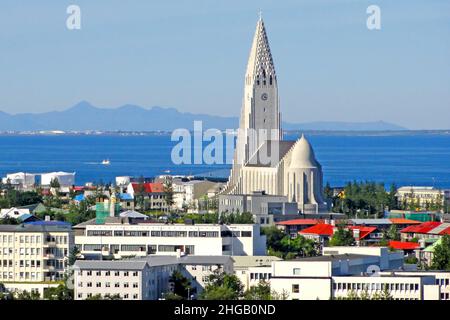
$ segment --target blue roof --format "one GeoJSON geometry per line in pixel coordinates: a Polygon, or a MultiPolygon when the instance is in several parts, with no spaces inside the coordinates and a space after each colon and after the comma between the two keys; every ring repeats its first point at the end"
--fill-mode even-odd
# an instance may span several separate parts
{"type": "Polygon", "coordinates": [[[85,198],[84,194],[78,194],[80,195],[76,195],[74,198],[75,201],[81,201],[85,200],[85,198]]]}
{"type": "Polygon", "coordinates": [[[31,214],[24,214],[20,216],[17,218],[17,219],[21,221],[24,221],[31,217],[33,217],[33,215],[31,214]]]}
{"type": "Polygon", "coordinates": [[[120,193],[119,196],[120,199],[123,200],[134,200],[133,196],[131,194],[127,193],[120,193]]]}
{"type": "Polygon", "coordinates": [[[67,222],[61,221],[51,220],[53,221],[35,221],[26,223],[26,224],[31,225],[48,226],[66,226],[70,227],[71,225],[71,224],[67,222]]]}

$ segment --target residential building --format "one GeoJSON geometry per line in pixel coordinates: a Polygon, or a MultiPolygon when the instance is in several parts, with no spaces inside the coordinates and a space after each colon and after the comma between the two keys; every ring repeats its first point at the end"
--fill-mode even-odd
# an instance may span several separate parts
{"type": "Polygon", "coordinates": [[[396,196],[400,205],[404,205],[406,206],[412,203],[417,204],[423,209],[427,210],[434,205],[438,204],[442,209],[446,203],[449,203],[450,199],[450,189],[438,189],[433,187],[415,186],[405,186],[398,188],[396,196]]]}
{"type": "Polygon", "coordinates": [[[119,295],[122,300],[150,300],[163,299],[165,294],[173,290],[171,285],[170,278],[174,271],[178,271],[191,281],[192,288],[187,298],[194,298],[203,291],[209,280],[209,276],[215,272],[233,273],[233,261],[230,256],[183,256],[179,254],[175,256],[159,256],[155,255],[132,259],[111,261],[97,260],[78,260],[75,264],[74,283],[76,300],[82,300],[97,295],[119,295]]]}
{"type": "Polygon", "coordinates": [[[68,172],[52,172],[50,173],[45,173],[41,175],[41,185],[45,187],[49,187],[51,183],[52,180],[56,180],[59,182],[60,188],[67,188],[71,187],[75,185],[75,172],[72,173],[68,172]]]}
{"type": "Polygon", "coordinates": [[[271,289],[288,299],[297,300],[324,300],[345,298],[352,294],[360,295],[366,293],[370,296],[381,294],[387,290],[393,299],[412,300],[439,300],[441,288],[436,283],[436,277],[432,275],[403,275],[383,274],[382,271],[391,271],[396,270],[400,271],[403,266],[403,254],[398,252],[389,252],[387,248],[375,247],[331,247],[323,249],[323,256],[287,261],[276,261],[272,263],[271,289]]]}
{"type": "Polygon", "coordinates": [[[44,289],[47,285],[63,279],[67,268],[68,258],[70,251],[74,244],[74,236],[72,231],[70,225],[64,224],[49,225],[42,221],[18,225],[0,225],[0,282],[4,284],[7,289],[12,291],[17,290],[36,290],[43,294],[44,289]]]}
{"type": "Polygon", "coordinates": [[[137,205],[144,206],[140,209],[147,210],[165,210],[168,208],[167,204],[165,200],[164,185],[161,183],[153,183],[149,182],[143,183],[138,183],[132,182],[128,185],[126,193],[132,196],[135,200],[137,205]],[[142,197],[142,203],[140,203],[140,197],[142,197]]]}
{"type": "Polygon", "coordinates": [[[272,256],[233,256],[234,264],[234,274],[237,276],[244,286],[244,290],[250,289],[250,287],[258,285],[260,281],[270,282],[271,277],[272,273],[272,261],[281,261],[282,259],[278,257],[272,256]]]}
{"type": "Polygon", "coordinates": [[[255,222],[265,225],[273,224],[277,219],[278,216],[289,216],[294,217],[298,216],[297,202],[289,202],[287,196],[268,195],[263,191],[255,191],[251,194],[233,194],[219,195],[219,213],[235,213],[250,212],[255,218],[255,222]]]}
{"type": "Polygon", "coordinates": [[[2,178],[2,183],[4,184],[8,184],[8,183],[13,187],[18,190],[27,190],[32,189],[35,187],[36,179],[36,174],[29,173],[23,172],[19,172],[15,173],[11,173],[6,175],[6,177],[2,178]]]}
{"type": "Polygon", "coordinates": [[[240,224],[232,225],[210,224],[176,224],[154,223],[146,221],[135,221],[126,218],[114,217],[106,217],[104,224],[97,224],[95,219],[73,226],[76,233],[75,242],[82,253],[112,256],[119,258],[123,256],[144,256],[148,254],[169,255],[175,255],[178,249],[184,253],[194,255],[266,255],[266,237],[260,233],[260,224],[240,224]]]}

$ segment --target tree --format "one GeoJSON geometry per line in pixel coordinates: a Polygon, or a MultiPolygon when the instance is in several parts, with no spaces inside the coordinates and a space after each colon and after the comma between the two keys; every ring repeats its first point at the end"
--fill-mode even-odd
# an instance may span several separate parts
{"type": "Polygon", "coordinates": [[[392,224],[387,230],[383,232],[383,240],[387,241],[391,240],[395,240],[396,241],[400,240],[400,234],[396,225],[392,224]]]}
{"type": "MultiPolygon", "coordinates": [[[[190,299],[190,294],[193,294],[192,289],[191,282],[188,278],[184,277],[180,271],[176,270],[172,274],[169,279],[169,282],[173,284],[173,294],[178,296],[182,298],[183,299],[190,299]]],[[[167,296],[166,294],[166,299],[168,299],[167,296]]]]}
{"type": "Polygon", "coordinates": [[[163,186],[164,190],[164,201],[165,201],[168,208],[169,209],[172,207],[175,202],[174,201],[174,194],[172,180],[168,178],[166,178],[163,186]]]}
{"type": "Polygon", "coordinates": [[[432,269],[437,270],[443,270],[447,271],[450,270],[450,235],[444,235],[441,239],[441,243],[435,246],[432,261],[432,269]]]}
{"type": "Polygon", "coordinates": [[[338,229],[333,235],[329,242],[329,246],[350,246],[354,245],[355,241],[353,237],[352,232],[341,227],[338,227],[338,229]]]}
{"type": "Polygon", "coordinates": [[[253,286],[248,289],[244,294],[244,299],[247,300],[272,300],[271,290],[270,285],[270,283],[265,281],[260,281],[257,286],[253,286]]]}
{"type": "Polygon", "coordinates": [[[243,285],[239,279],[236,275],[228,274],[220,271],[220,270],[216,270],[209,276],[209,280],[204,290],[200,295],[200,299],[207,300],[237,300],[243,296],[243,285]]]}
{"type": "Polygon", "coordinates": [[[73,300],[73,290],[69,289],[65,284],[61,284],[56,287],[46,288],[44,291],[44,299],[51,300],[73,300]]]}
{"type": "Polygon", "coordinates": [[[17,293],[16,294],[15,298],[18,300],[40,300],[40,296],[39,292],[35,291],[33,291],[29,292],[25,290],[17,293]]]}
{"type": "Polygon", "coordinates": [[[55,189],[59,189],[61,187],[59,181],[56,177],[55,177],[51,179],[50,183],[50,187],[55,189]]]}
{"type": "Polygon", "coordinates": [[[68,262],[69,266],[75,265],[74,264],[77,259],[77,255],[81,252],[80,251],[77,246],[75,246],[70,250],[68,262]]]}
{"type": "Polygon", "coordinates": [[[333,197],[333,191],[331,187],[329,182],[327,182],[325,187],[324,188],[324,194],[327,200],[328,199],[332,199],[333,197]]]}

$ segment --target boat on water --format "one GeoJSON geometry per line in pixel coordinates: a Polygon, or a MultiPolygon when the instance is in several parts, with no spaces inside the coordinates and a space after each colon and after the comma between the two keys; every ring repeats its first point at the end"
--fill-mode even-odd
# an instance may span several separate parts
{"type": "Polygon", "coordinates": [[[110,165],[110,160],[109,159],[105,159],[102,161],[102,165],[110,165]]]}

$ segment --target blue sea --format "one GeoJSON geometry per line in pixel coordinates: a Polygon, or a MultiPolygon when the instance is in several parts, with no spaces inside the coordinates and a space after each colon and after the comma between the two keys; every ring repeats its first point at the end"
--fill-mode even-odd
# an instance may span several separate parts
{"type": "MultiPolygon", "coordinates": [[[[40,135],[28,136],[0,136],[0,175],[21,171],[33,173],[41,173],[53,171],[63,171],[76,172],[76,183],[80,185],[89,182],[113,182],[115,177],[123,175],[148,177],[163,174],[168,170],[174,174],[228,177],[230,165],[174,165],[171,160],[171,149],[178,142],[172,142],[170,136],[141,136],[81,135],[77,136],[63,135],[48,136],[40,135]],[[108,167],[101,164],[103,159],[109,159],[111,163],[108,167]]],[[[367,180],[399,185],[420,185],[450,188],[450,135],[386,135],[382,136],[308,135],[309,139],[314,148],[317,158],[323,167],[324,182],[328,182],[333,186],[341,186],[352,180],[367,180]]],[[[297,137],[289,136],[284,139],[294,139],[297,137]]]]}

